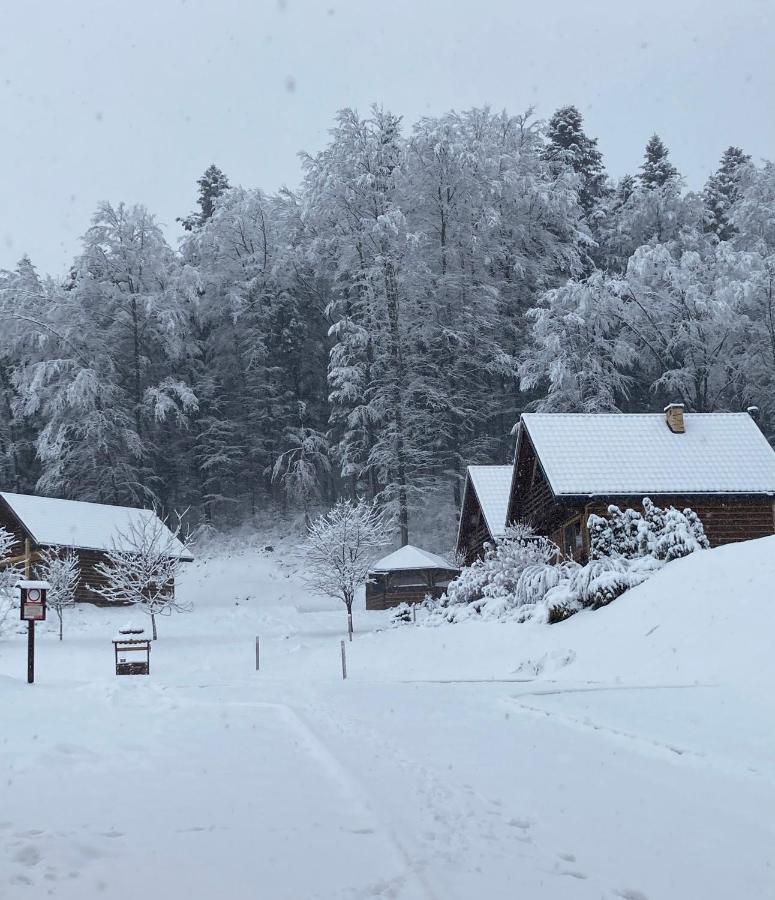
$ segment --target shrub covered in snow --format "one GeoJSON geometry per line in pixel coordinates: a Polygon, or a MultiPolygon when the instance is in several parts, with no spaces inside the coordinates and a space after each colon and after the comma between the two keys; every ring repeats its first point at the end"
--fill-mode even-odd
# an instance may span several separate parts
{"type": "Polygon", "coordinates": [[[514,609],[524,604],[526,591],[532,596],[538,590],[536,584],[545,582],[556,583],[557,566],[550,563],[559,560],[560,552],[557,546],[547,538],[536,535],[533,529],[525,525],[517,525],[508,529],[504,537],[494,545],[487,545],[484,558],[463,569],[459,577],[453,581],[440,599],[425,601],[423,612],[428,620],[438,619],[453,622],[479,617],[500,619],[512,617],[514,609]],[[527,572],[532,588],[526,588],[523,577],[527,572]]]}
{"type": "Polygon", "coordinates": [[[591,559],[615,558],[634,559],[648,556],[666,562],[686,556],[700,549],[707,549],[709,545],[702,523],[696,513],[690,509],[680,511],[673,507],[662,509],[647,497],[642,501],[643,513],[633,509],[622,510],[616,505],[609,506],[607,517],[592,515],[588,519],[591,559]]]}
{"type": "Polygon", "coordinates": [[[585,608],[597,609],[610,603],[629,589],[641,583],[666,563],[708,546],[702,523],[693,510],[661,509],[646,497],[643,501],[643,512],[611,506],[606,517],[592,515],[588,521],[592,557],[586,565],[563,559],[556,545],[524,526],[513,529],[494,547],[488,548],[484,558],[464,569],[441,599],[424,603],[422,617],[427,623],[456,622],[477,617],[558,622],[585,608]]]}

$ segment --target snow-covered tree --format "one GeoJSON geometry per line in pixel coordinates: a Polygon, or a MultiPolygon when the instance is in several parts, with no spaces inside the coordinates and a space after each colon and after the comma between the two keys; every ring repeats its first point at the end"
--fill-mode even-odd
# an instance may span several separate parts
{"type": "Polygon", "coordinates": [[[198,212],[191,213],[186,217],[177,219],[186,231],[191,231],[201,226],[211,218],[214,212],[217,199],[229,189],[230,185],[227,177],[215,164],[211,164],[197,182],[199,189],[197,202],[200,208],[198,212]]]}
{"type": "Polygon", "coordinates": [[[547,131],[547,144],[544,154],[547,159],[568,165],[580,179],[579,192],[579,200],[586,213],[590,214],[606,189],[606,177],[601,154],[597,147],[597,139],[591,138],[584,132],[582,116],[576,107],[571,105],[558,109],[549,120],[547,131]]]}
{"type": "Polygon", "coordinates": [[[722,155],[719,167],[710,177],[706,183],[703,195],[708,215],[707,227],[722,241],[730,240],[735,235],[735,229],[729,219],[730,214],[740,195],[740,179],[742,170],[750,163],[751,157],[743,152],[739,147],[729,146],[722,155]]]}
{"type": "Polygon", "coordinates": [[[37,451],[43,470],[38,483],[39,490],[99,501],[132,503],[164,494],[164,479],[160,478],[167,456],[157,442],[165,428],[185,427],[187,415],[197,404],[188,384],[175,373],[176,363],[186,349],[181,343],[179,300],[169,286],[174,259],[155,220],[144,207],[101,204],[84,239],[84,251],[78,261],[73,280],[66,290],[60,289],[50,301],[46,326],[42,331],[43,352],[17,373],[17,409],[23,416],[40,416],[45,423],[37,438],[37,451]]]}
{"type": "Polygon", "coordinates": [[[47,595],[47,606],[56,612],[59,625],[59,640],[63,640],[63,616],[65,609],[71,608],[76,602],[77,590],[80,579],[80,569],[78,559],[74,552],[70,550],[62,552],[50,548],[42,550],[35,568],[38,576],[49,584],[47,595]]]}
{"type": "Polygon", "coordinates": [[[325,436],[307,427],[287,430],[286,439],[288,448],[278,457],[273,470],[272,477],[281,484],[288,500],[301,504],[304,511],[306,529],[310,526],[309,511],[310,503],[320,497],[324,482],[331,470],[328,441],[325,436]]]}
{"type": "Polygon", "coordinates": [[[641,167],[641,172],[638,177],[642,185],[648,189],[662,188],[669,182],[678,177],[678,171],[669,160],[669,151],[658,135],[653,134],[646,145],[644,157],[644,162],[641,167]]]}
{"type": "Polygon", "coordinates": [[[126,530],[118,536],[113,549],[106,552],[106,561],[97,564],[94,569],[104,580],[104,584],[89,587],[93,592],[109,603],[136,605],[151,617],[153,640],[157,639],[156,616],[169,616],[174,612],[189,612],[193,605],[179,596],[175,589],[175,580],[182,568],[190,545],[190,538],[184,534],[180,520],[174,530],[168,528],[159,516],[148,510],[147,514],[135,516],[126,530]]]}
{"type": "Polygon", "coordinates": [[[361,499],[356,502],[348,500],[340,501],[330,510],[313,521],[309,528],[304,548],[306,563],[305,579],[313,589],[327,596],[340,599],[344,602],[347,612],[349,640],[352,640],[353,629],[352,608],[356,591],[365,583],[368,572],[376,553],[388,543],[390,535],[382,513],[373,504],[361,499]]]}
{"type": "Polygon", "coordinates": [[[22,573],[21,569],[17,566],[5,565],[4,561],[12,558],[12,548],[15,542],[14,536],[4,528],[0,527],[0,636],[8,624],[14,607],[14,586],[22,573]]]}

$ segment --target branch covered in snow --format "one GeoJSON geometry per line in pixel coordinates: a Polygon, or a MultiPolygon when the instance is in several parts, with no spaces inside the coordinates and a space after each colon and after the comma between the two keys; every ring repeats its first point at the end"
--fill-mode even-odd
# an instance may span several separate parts
{"type": "Polygon", "coordinates": [[[341,599],[346,604],[350,628],[352,605],[356,591],[365,581],[376,552],[388,542],[390,537],[383,515],[372,505],[363,500],[354,503],[348,500],[339,502],[327,513],[318,517],[309,527],[304,549],[307,565],[305,580],[315,590],[328,596],[341,599]]]}
{"type": "Polygon", "coordinates": [[[174,582],[181,569],[190,544],[190,539],[182,534],[180,523],[172,532],[156,514],[135,517],[127,531],[120,534],[115,543],[125,549],[113,549],[107,553],[107,561],[95,565],[95,571],[105,579],[104,584],[89,588],[109,603],[135,604],[151,617],[156,638],[155,616],[160,615],[167,616],[175,612],[186,612],[192,610],[192,605],[176,596],[174,582]]]}

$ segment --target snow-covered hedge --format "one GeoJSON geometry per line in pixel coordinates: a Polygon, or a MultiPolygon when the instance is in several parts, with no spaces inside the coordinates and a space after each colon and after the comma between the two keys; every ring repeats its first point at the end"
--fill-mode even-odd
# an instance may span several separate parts
{"type": "MultiPolygon", "coordinates": [[[[709,546],[702,524],[693,510],[660,509],[648,498],[643,499],[643,512],[610,506],[606,517],[594,515],[589,517],[591,559],[585,566],[565,559],[556,545],[524,525],[510,529],[501,542],[487,548],[484,558],[465,568],[440,599],[425,601],[418,619],[432,625],[481,618],[557,622],[585,608],[599,608],[613,601],[627,590],[641,583],[666,563],[709,546]]],[[[408,621],[408,616],[398,614],[399,621],[408,621]]]]}

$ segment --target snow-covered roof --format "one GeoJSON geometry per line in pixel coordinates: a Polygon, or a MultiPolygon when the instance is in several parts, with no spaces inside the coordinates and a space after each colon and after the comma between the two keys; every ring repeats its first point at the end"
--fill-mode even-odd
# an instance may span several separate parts
{"type": "Polygon", "coordinates": [[[467,467],[467,473],[476,494],[490,534],[494,538],[501,537],[505,533],[513,469],[513,465],[475,465],[467,467]]]}
{"type": "Polygon", "coordinates": [[[676,434],[668,428],[663,414],[625,414],[525,413],[520,419],[535,448],[544,472],[555,495],[579,495],[620,494],[624,495],[673,494],[732,494],[775,493],[775,453],[749,413],[697,413],[684,415],[685,433],[676,434]]]}
{"type": "Polygon", "coordinates": [[[402,570],[414,570],[434,568],[456,571],[457,567],[452,565],[440,556],[421,549],[412,545],[406,545],[377,561],[371,568],[371,572],[386,572],[402,570]]]}
{"type": "MultiPolygon", "coordinates": [[[[129,551],[133,549],[130,538],[133,530],[137,531],[138,526],[157,516],[152,510],[42,497],[4,492],[0,492],[1,496],[29,533],[36,544],[44,546],[67,547],[100,551],[119,550],[129,551]]],[[[172,542],[169,548],[185,560],[192,560],[193,556],[163,526],[172,542]]]]}

